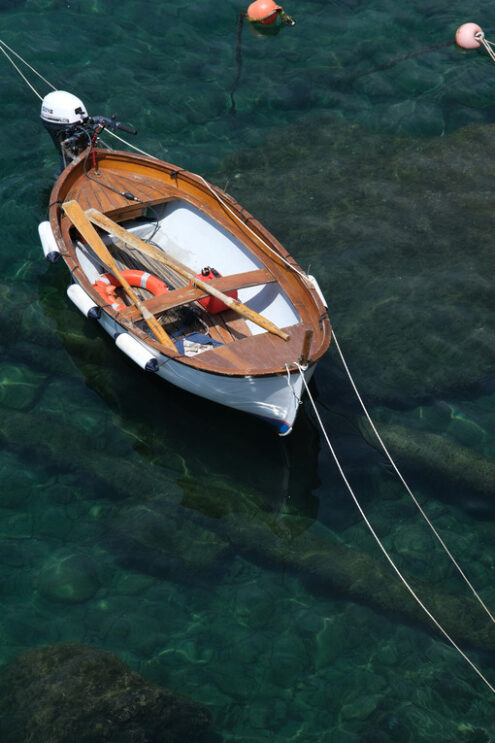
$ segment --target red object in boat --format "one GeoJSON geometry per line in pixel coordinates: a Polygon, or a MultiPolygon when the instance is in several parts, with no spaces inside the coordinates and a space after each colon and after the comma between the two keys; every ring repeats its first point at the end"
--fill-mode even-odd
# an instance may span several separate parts
{"type": "MultiPolygon", "coordinates": [[[[210,295],[209,296],[199,300],[200,304],[211,314],[217,314],[229,308],[225,303],[216,297],[210,295]]],[[[204,281],[208,281],[222,276],[216,269],[210,267],[206,267],[196,276],[204,281]]],[[[232,290],[224,293],[228,296],[234,299],[238,299],[238,294],[237,290],[232,290]]]]}

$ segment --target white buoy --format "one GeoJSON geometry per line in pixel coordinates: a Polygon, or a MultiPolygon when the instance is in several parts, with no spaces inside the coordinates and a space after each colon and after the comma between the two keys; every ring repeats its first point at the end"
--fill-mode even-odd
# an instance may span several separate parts
{"type": "Polygon", "coordinates": [[[59,259],[61,255],[60,250],[56,242],[50,223],[47,221],[43,221],[38,227],[39,236],[45,257],[50,263],[56,263],[59,259]]]}
{"type": "Polygon", "coordinates": [[[116,335],[115,342],[117,347],[133,360],[138,366],[147,371],[158,372],[158,362],[155,356],[132,336],[128,332],[123,332],[116,335]]]}
{"type": "Polygon", "coordinates": [[[98,319],[101,315],[101,309],[94,301],[82,288],[79,284],[72,284],[67,287],[67,295],[84,316],[93,319],[98,319]]]}
{"type": "Polygon", "coordinates": [[[457,30],[455,39],[458,46],[465,49],[474,49],[480,47],[482,42],[477,36],[479,34],[484,35],[480,26],[472,22],[461,25],[457,30]]]}

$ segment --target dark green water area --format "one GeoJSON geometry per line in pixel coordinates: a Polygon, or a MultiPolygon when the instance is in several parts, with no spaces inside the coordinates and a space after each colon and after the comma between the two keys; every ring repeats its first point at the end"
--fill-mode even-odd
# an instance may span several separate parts
{"type": "MultiPolygon", "coordinates": [[[[0,703],[2,741],[64,742],[55,688],[36,692],[37,712],[21,696],[28,684],[19,653],[51,645],[45,678],[53,680],[53,668],[72,668],[70,687],[83,695],[77,662],[64,655],[65,642],[109,652],[140,678],[171,690],[207,708],[212,722],[205,740],[231,743],[487,743],[495,741],[494,696],[413,602],[376,546],[338,474],[307,399],[303,404],[292,436],[282,441],[257,421],[189,395],[142,372],[114,348],[113,341],[68,303],[65,266],[47,266],[39,244],[36,225],[44,218],[58,158],[39,120],[39,101],[2,56],[0,137],[2,246],[0,252],[0,703]],[[53,730],[39,733],[40,720],[52,721],[53,730]],[[9,695],[1,678],[9,663],[9,695]],[[13,728],[21,715],[28,733],[13,728]]],[[[299,23],[275,36],[260,39],[245,26],[242,37],[242,69],[232,114],[230,92],[236,76],[236,41],[239,1],[0,0],[0,36],[55,85],[78,95],[92,114],[116,115],[140,130],[133,143],[148,152],[210,178],[251,211],[320,282],[338,341],[371,413],[416,496],[488,606],[495,611],[495,243],[495,66],[484,51],[463,52],[452,45],[396,62],[399,57],[453,40],[458,25],[474,20],[495,40],[495,6],[484,0],[462,3],[457,0],[300,0],[284,7],[299,23]]],[[[315,371],[313,390],[322,419],[354,490],[390,554],[429,608],[494,685],[495,681],[495,629],[438,545],[372,437],[333,346],[315,371]]],[[[160,734],[123,737],[96,726],[84,740],[161,741],[160,734]]],[[[92,730],[91,705],[85,700],[72,710],[92,730]]],[[[42,96],[50,89],[31,77],[42,96]]]]}

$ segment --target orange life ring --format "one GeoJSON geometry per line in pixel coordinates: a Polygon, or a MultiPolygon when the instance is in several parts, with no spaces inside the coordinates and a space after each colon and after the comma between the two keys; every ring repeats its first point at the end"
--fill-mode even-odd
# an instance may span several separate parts
{"type": "MultiPolygon", "coordinates": [[[[157,277],[147,272],[131,269],[121,271],[123,277],[126,279],[130,286],[144,288],[156,296],[168,291],[167,285],[157,277]]],[[[100,276],[93,286],[104,301],[106,305],[110,305],[114,310],[119,311],[125,308],[125,305],[117,300],[116,295],[116,290],[122,285],[111,273],[107,273],[100,276]]]]}

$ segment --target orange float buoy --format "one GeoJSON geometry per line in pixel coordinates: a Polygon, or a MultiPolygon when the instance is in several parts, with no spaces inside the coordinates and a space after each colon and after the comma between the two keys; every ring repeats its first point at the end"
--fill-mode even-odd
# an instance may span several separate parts
{"type": "Polygon", "coordinates": [[[476,38],[476,34],[481,34],[484,36],[483,32],[480,26],[474,23],[465,23],[457,29],[455,38],[457,45],[465,49],[474,49],[480,47],[482,43],[480,39],[476,38]]]}
{"type": "Polygon", "coordinates": [[[282,10],[282,7],[278,5],[272,0],[256,0],[248,7],[247,14],[247,19],[250,21],[265,24],[270,24],[276,21],[278,13],[282,10]]]}

